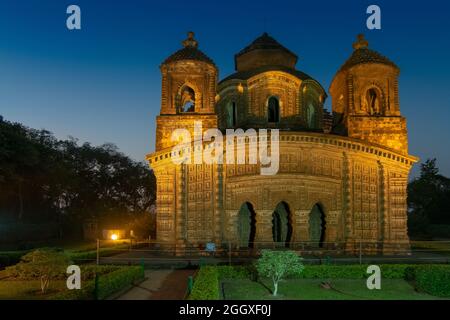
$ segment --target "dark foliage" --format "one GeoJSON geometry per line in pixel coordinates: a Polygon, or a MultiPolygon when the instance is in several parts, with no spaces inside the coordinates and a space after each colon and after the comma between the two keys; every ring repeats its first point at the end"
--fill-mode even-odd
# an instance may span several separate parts
{"type": "MultiPolygon", "coordinates": [[[[430,225],[450,225],[450,179],[440,174],[436,164],[436,159],[428,159],[425,163],[421,164],[421,171],[420,176],[409,183],[408,188],[408,211],[409,209],[408,225],[410,236],[421,235],[434,236],[429,232],[436,228],[430,228],[430,225]]],[[[441,237],[450,237],[450,234],[445,235],[440,234],[441,237]]]]}
{"type": "MultiPolygon", "coordinates": [[[[57,222],[62,232],[81,232],[81,223],[90,217],[115,223],[151,220],[150,209],[155,199],[156,184],[154,175],[145,163],[134,161],[118,151],[117,147],[111,144],[96,146],[86,143],[79,145],[76,139],[58,140],[49,131],[31,129],[20,124],[0,120],[0,219],[5,223],[32,223],[57,222]]],[[[150,233],[151,229],[144,232],[150,233]]]]}

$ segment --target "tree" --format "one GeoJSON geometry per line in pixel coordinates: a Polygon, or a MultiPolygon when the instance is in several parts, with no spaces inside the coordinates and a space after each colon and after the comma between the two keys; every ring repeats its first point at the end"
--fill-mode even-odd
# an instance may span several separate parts
{"type": "Polygon", "coordinates": [[[43,248],[33,251],[23,256],[18,264],[6,268],[7,275],[23,279],[38,278],[40,279],[41,292],[45,294],[52,279],[59,277],[64,274],[70,262],[69,258],[65,255],[63,251],[59,251],[55,249],[43,248]]]}
{"type": "Polygon", "coordinates": [[[450,224],[450,179],[440,174],[436,163],[436,159],[427,159],[421,166],[420,176],[416,178],[408,184],[408,227],[410,235],[427,234],[427,229],[429,224],[450,224]]]}
{"type": "Polygon", "coordinates": [[[421,166],[420,175],[408,184],[408,231],[410,236],[423,237],[450,237],[445,226],[450,224],[450,179],[440,174],[436,163],[436,159],[427,159],[421,166]],[[436,230],[445,230],[443,232],[436,230]]]}
{"type": "Polygon", "coordinates": [[[273,285],[273,296],[276,296],[278,292],[278,283],[283,277],[300,273],[304,270],[304,266],[302,262],[302,258],[298,256],[295,252],[291,251],[284,251],[262,250],[262,254],[257,263],[257,270],[260,275],[266,277],[271,278],[273,285]]]}
{"type": "MultiPolygon", "coordinates": [[[[149,214],[156,197],[156,178],[146,163],[134,161],[119,151],[114,144],[105,144],[97,147],[87,143],[80,145],[76,139],[58,140],[49,131],[32,129],[17,123],[0,121],[0,221],[10,223],[20,223],[59,224],[60,237],[64,231],[80,237],[83,221],[96,217],[98,221],[116,221],[121,224],[129,223],[137,219],[151,220],[149,214]]],[[[146,229],[142,233],[151,233],[151,225],[146,229]]]]}

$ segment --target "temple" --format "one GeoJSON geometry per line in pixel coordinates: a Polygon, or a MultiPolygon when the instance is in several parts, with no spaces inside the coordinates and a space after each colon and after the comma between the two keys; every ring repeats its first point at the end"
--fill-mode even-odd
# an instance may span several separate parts
{"type": "MultiPolygon", "coordinates": [[[[368,43],[361,34],[353,45],[353,52],[336,73],[329,89],[332,106],[332,113],[323,108],[328,96],[326,90],[315,79],[296,68],[298,56],[267,34],[263,34],[235,55],[235,72],[219,81],[219,72],[215,62],[199,49],[199,44],[191,31],[181,49],[169,56],[161,65],[162,89],[160,113],[156,120],[156,151],[146,157],[157,178],[157,241],[174,244],[179,252],[212,242],[218,247],[231,244],[237,248],[276,246],[313,250],[332,248],[337,252],[351,253],[363,246],[364,252],[376,254],[407,254],[410,248],[407,230],[407,214],[406,193],[409,171],[418,158],[408,154],[407,122],[400,112],[398,85],[399,68],[389,59],[369,48],[368,43]],[[184,128],[193,133],[195,121],[201,121],[203,131],[216,127],[226,136],[226,129],[272,129],[278,129],[279,167],[277,175],[261,175],[259,163],[175,163],[173,148],[178,143],[171,138],[175,129],[184,128]]],[[[249,135],[242,139],[247,146],[255,138],[249,135]]],[[[209,143],[203,142],[200,148],[207,148],[209,143]]]]}

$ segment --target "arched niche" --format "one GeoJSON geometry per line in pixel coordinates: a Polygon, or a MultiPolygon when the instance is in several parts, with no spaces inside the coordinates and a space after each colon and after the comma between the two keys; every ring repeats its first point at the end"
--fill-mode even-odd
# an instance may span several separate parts
{"type": "Polygon", "coordinates": [[[226,124],[227,128],[233,128],[237,126],[237,116],[238,112],[237,107],[237,102],[233,100],[229,102],[228,101],[226,108],[226,124]]]}
{"type": "Polygon", "coordinates": [[[364,114],[376,116],[379,115],[384,115],[386,110],[385,105],[385,101],[383,92],[378,85],[372,84],[363,89],[361,97],[361,112],[364,114]]]}
{"type": "Polygon", "coordinates": [[[267,104],[267,110],[268,122],[271,123],[278,123],[280,120],[280,102],[278,98],[274,96],[270,96],[268,99],[267,104]]]}
{"type": "Polygon", "coordinates": [[[255,239],[256,229],[256,215],[252,204],[248,202],[244,202],[241,206],[238,213],[237,221],[237,225],[239,241],[239,247],[253,248],[254,243],[255,239]]]}
{"type": "Polygon", "coordinates": [[[313,206],[310,212],[309,217],[308,225],[309,231],[309,236],[310,246],[317,248],[322,248],[324,244],[325,240],[326,230],[326,220],[325,213],[321,204],[317,203],[313,205],[313,206]]]}
{"type": "Polygon", "coordinates": [[[200,99],[200,94],[194,85],[189,83],[184,83],[186,84],[181,85],[177,93],[175,101],[176,103],[176,107],[177,113],[182,113],[189,112],[189,113],[198,111],[196,109],[198,106],[200,99]]]}
{"type": "Polygon", "coordinates": [[[272,214],[272,237],[274,242],[283,247],[289,247],[290,242],[292,237],[292,221],[291,212],[289,207],[287,203],[283,201],[283,202],[278,203],[274,210],[272,214]]]}

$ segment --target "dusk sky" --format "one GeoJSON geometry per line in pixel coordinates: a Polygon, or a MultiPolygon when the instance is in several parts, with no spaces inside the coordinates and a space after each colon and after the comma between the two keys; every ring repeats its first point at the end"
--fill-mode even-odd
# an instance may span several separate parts
{"type": "MultiPolygon", "coordinates": [[[[37,129],[46,128],[62,140],[72,136],[97,145],[107,142],[115,143],[122,152],[142,162],[146,154],[154,150],[155,134],[155,117],[159,113],[161,83],[159,65],[169,55],[180,48],[188,30],[194,31],[201,50],[214,60],[219,68],[220,80],[233,72],[235,54],[265,31],[300,57],[296,67],[319,81],[327,91],[335,73],[352,53],[352,45],[358,33],[364,33],[371,48],[387,56],[400,67],[400,111],[407,119],[409,135],[409,153],[423,159],[435,157],[442,173],[450,177],[450,41],[448,37],[450,26],[450,5],[448,1],[358,1],[217,1],[71,0],[0,0],[0,114],[8,121],[19,122],[37,129]],[[81,7],[82,30],[69,31],[66,27],[66,9],[71,3],[81,7]],[[374,3],[381,7],[382,29],[370,31],[366,27],[366,7],[374,3]]],[[[331,108],[331,98],[324,105],[331,108]]],[[[417,174],[417,164],[412,174],[417,174]]]]}

